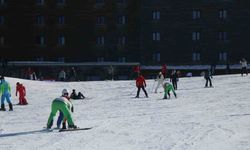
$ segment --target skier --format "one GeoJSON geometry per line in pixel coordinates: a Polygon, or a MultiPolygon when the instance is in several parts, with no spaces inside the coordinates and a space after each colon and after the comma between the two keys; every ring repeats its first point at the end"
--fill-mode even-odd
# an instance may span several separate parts
{"type": "Polygon", "coordinates": [[[205,87],[208,87],[208,81],[210,85],[211,88],[212,86],[211,75],[211,71],[210,73],[209,69],[207,69],[204,74],[204,79],[205,77],[206,81],[205,87]]]}
{"type": "Polygon", "coordinates": [[[77,95],[75,89],[73,89],[71,95],[70,93],[70,98],[75,100],[78,99],[83,99],[86,97],[80,92],[79,91],[77,95]]]}
{"type": "Polygon", "coordinates": [[[162,73],[163,72],[159,72],[159,75],[158,73],[156,81],[158,81],[158,83],[155,89],[155,93],[157,93],[157,91],[160,85],[162,85],[163,88],[164,77],[162,73]]]}
{"type": "Polygon", "coordinates": [[[51,111],[47,124],[47,129],[50,129],[52,127],[53,123],[53,119],[57,112],[57,111],[61,111],[64,117],[67,121],[69,126],[67,127],[76,129],[77,127],[74,123],[72,119],[71,112],[70,112],[72,108],[72,105],[70,101],[69,100],[68,94],[69,96],[68,90],[64,89],[62,91],[62,96],[53,100],[52,103],[52,107],[51,111]]]}
{"type": "Polygon", "coordinates": [[[164,98],[162,99],[167,99],[167,95],[168,95],[170,99],[170,91],[172,91],[176,99],[177,97],[177,95],[172,84],[168,82],[165,82],[164,85],[164,98]]]}
{"type": "Polygon", "coordinates": [[[142,89],[144,92],[147,98],[148,96],[148,95],[145,89],[146,85],[145,78],[141,75],[139,75],[136,80],[136,85],[138,89],[137,92],[136,98],[139,98],[140,90],[142,89]]]}
{"type": "Polygon", "coordinates": [[[28,104],[26,98],[25,99],[26,94],[26,90],[24,85],[18,82],[16,84],[16,97],[19,92],[19,103],[17,104],[22,105],[27,105],[28,104]]]}
{"type": "Polygon", "coordinates": [[[241,75],[242,77],[245,71],[246,75],[248,75],[247,66],[248,65],[246,60],[247,59],[243,58],[242,59],[240,62],[240,63],[242,67],[241,71],[241,75]]]}
{"type": "Polygon", "coordinates": [[[174,71],[173,69],[173,71],[170,78],[170,83],[171,81],[175,91],[176,89],[177,91],[177,83],[179,79],[178,80],[179,75],[178,74],[175,69],[174,71]]]}
{"type": "Polygon", "coordinates": [[[11,89],[10,84],[6,81],[5,80],[3,76],[1,78],[0,90],[1,100],[1,108],[0,110],[2,111],[6,111],[4,102],[5,100],[6,99],[9,105],[9,111],[13,111],[13,106],[10,99],[11,95],[11,89]]]}

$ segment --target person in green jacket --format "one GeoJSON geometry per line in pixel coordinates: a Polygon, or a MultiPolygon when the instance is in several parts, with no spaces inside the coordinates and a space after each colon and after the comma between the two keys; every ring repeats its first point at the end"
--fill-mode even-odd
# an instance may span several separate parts
{"type": "Polygon", "coordinates": [[[56,114],[58,111],[62,112],[65,120],[67,120],[69,129],[70,128],[76,128],[78,127],[74,124],[71,113],[72,105],[70,101],[69,100],[69,94],[67,90],[65,89],[63,89],[62,94],[62,96],[53,100],[52,103],[51,108],[52,106],[51,111],[50,116],[49,116],[47,124],[47,129],[50,129],[52,127],[53,123],[53,119],[56,114]]]}
{"type": "Polygon", "coordinates": [[[1,106],[0,110],[2,111],[6,111],[4,102],[5,100],[6,99],[9,105],[9,111],[13,111],[13,105],[12,105],[10,97],[11,97],[11,89],[10,85],[6,80],[5,82],[4,76],[1,76],[0,92],[1,100],[1,106]]]}
{"type": "Polygon", "coordinates": [[[172,91],[176,99],[177,97],[177,95],[172,84],[168,82],[166,82],[163,84],[164,92],[164,98],[162,99],[167,99],[167,95],[168,95],[170,99],[170,91],[172,91]]]}

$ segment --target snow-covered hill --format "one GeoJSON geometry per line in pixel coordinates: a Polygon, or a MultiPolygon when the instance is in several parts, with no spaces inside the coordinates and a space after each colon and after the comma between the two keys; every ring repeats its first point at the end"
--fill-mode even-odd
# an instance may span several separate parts
{"type": "MultiPolygon", "coordinates": [[[[147,80],[147,85],[146,89],[149,94],[149,98],[144,98],[143,91],[140,99],[133,98],[136,94],[135,81],[109,81],[87,82],[58,82],[32,81],[13,78],[5,78],[12,86],[12,102],[17,104],[18,100],[15,96],[15,82],[22,82],[26,87],[29,105],[25,106],[14,106],[14,112],[4,112],[0,111],[0,150],[90,150],[250,150],[250,76],[242,77],[239,75],[215,76],[213,79],[214,88],[204,88],[205,81],[202,77],[184,78],[180,79],[177,92],[178,98],[176,99],[172,96],[170,100],[162,100],[164,93],[152,93],[152,88],[154,84],[154,80],[147,80]],[[81,101],[73,101],[75,111],[73,114],[73,118],[76,124],[81,127],[94,127],[93,129],[84,131],[66,132],[41,132],[47,121],[50,111],[51,100],[61,95],[62,88],[70,90],[75,89],[82,92],[89,99],[81,101]]],[[[163,88],[158,91],[162,92],[163,88]]]]}

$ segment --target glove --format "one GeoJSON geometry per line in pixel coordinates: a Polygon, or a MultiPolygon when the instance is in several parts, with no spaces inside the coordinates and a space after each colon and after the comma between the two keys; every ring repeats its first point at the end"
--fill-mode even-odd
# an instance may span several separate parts
{"type": "Polygon", "coordinates": [[[74,107],[72,106],[71,108],[71,112],[74,112],[74,107]]]}

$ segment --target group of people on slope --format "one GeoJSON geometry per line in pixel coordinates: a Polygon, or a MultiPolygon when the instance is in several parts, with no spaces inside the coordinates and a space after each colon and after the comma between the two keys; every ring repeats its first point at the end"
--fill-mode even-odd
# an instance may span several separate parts
{"type": "MultiPolygon", "coordinates": [[[[175,87],[169,82],[163,80],[165,80],[164,74],[163,76],[162,72],[159,72],[158,76],[157,77],[156,81],[158,81],[155,91],[156,94],[158,89],[159,88],[161,84],[164,90],[164,95],[163,99],[167,99],[167,97],[168,95],[170,99],[170,92],[172,91],[175,97],[177,97],[177,95],[175,91],[175,87]]],[[[139,74],[136,80],[137,93],[136,98],[139,98],[140,90],[142,89],[144,92],[146,97],[148,97],[148,94],[145,88],[146,87],[146,83],[145,79],[142,74],[139,74]]],[[[177,83],[176,85],[176,90],[177,88],[177,83]]],[[[175,78],[174,80],[176,80],[175,78]]]]}

